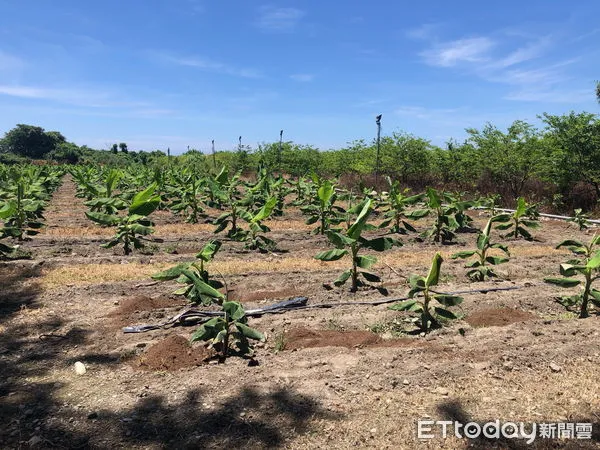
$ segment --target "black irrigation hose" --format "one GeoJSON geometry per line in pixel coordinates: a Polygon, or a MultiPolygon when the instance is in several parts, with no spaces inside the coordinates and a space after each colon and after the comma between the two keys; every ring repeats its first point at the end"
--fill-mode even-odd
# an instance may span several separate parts
{"type": "MultiPolygon", "coordinates": [[[[307,305],[308,297],[296,297],[291,299],[261,308],[247,311],[246,315],[252,317],[258,317],[267,314],[273,314],[291,311],[321,308],[329,308],[343,306],[373,306],[407,300],[410,297],[389,298],[372,301],[352,302],[327,303],[307,305]]],[[[219,311],[202,311],[191,308],[187,308],[167,321],[160,324],[150,325],[129,326],[123,328],[123,333],[139,333],[167,327],[190,324],[196,324],[205,319],[222,316],[224,314],[219,311]]],[[[517,290],[529,287],[535,286],[534,283],[522,286],[498,287],[469,290],[463,290],[452,292],[445,292],[431,291],[438,294],[450,295],[482,293],[501,291],[517,290]]]]}

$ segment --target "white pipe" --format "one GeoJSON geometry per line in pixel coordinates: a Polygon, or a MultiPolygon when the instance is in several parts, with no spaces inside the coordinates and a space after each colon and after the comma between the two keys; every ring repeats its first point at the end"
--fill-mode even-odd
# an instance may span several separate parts
{"type": "MultiPolygon", "coordinates": [[[[550,214],[540,213],[539,216],[553,219],[566,220],[573,219],[573,217],[550,214]]],[[[586,219],[586,222],[594,224],[600,225],[600,220],[590,219],[586,219]]],[[[512,213],[516,210],[497,208],[493,208],[497,211],[508,212],[512,213]]],[[[471,209],[490,209],[492,208],[481,206],[476,206],[478,207],[474,207],[471,209]]]]}

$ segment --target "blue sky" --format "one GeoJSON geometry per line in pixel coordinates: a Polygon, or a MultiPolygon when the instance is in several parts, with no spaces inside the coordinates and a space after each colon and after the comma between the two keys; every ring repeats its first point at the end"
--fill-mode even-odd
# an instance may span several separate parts
{"type": "Polygon", "coordinates": [[[537,0],[492,2],[470,1],[321,1],[309,0],[288,2],[181,0],[28,1],[0,0],[0,132],[6,132],[20,122],[62,132],[70,141],[106,149],[114,142],[127,142],[132,150],[172,149],[176,154],[189,147],[207,151],[213,138],[219,149],[233,149],[240,134],[247,145],[277,140],[281,128],[285,139],[326,149],[340,147],[355,139],[371,139],[375,132],[375,115],[382,114],[383,134],[406,131],[441,145],[451,137],[463,139],[465,127],[480,127],[488,121],[504,128],[516,118],[536,122],[536,115],[545,112],[560,114],[571,110],[599,112],[594,93],[595,80],[600,79],[600,2],[596,0],[560,1],[537,0]]]}

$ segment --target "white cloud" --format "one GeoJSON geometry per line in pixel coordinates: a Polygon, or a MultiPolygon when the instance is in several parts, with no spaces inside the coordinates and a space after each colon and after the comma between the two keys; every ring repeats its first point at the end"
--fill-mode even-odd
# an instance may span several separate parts
{"type": "Polygon", "coordinates": [[[299,82],[310,82],[314,80],[314,75],[312,74],[293,74],[289,77],[293,80],[299,82]]]}
{"type": "Polygon", "coordinates": [[[206,71],[225,74],[235,76],[246,78],[261,78],[262,74],[257,70],[249,68],[240,68],[217,61],[197,56],[177,56],[162,52],[150,52],[151,57],[159,61],[177,65],[191,67],[206,71]]]}
{"type": "Polygon", "coordinates": [[[496,68],[507,68],[527,61],[541,57],[550,44],[550,38],[544,37],[517,49],[506,56],[498,59],[490,64],[489,67],[496,68]]]}
{"type": "Polygon", "coordinates": [[[278,32],[288,32],[294,30],[300,21],[306,14],[304,11],[296,8],[281,8],[269,6],[265,6],[260,9],[260,16],[257,22],[257,26],[265,31],[278,32]]]}
{"type": "Polygon", "coordinates": [[[564,80],[565,76],[551,68],[545,67],[541,68],[528,70],[518,69],[513,69],[500,72],[497,77],[487,77],[487,80],[501,83],[513,85],[551,85],[564,80]]]}
{"type": "Polygon", "coordinates": [[[128,107],[135,108],[147,107],[149,105],[145,102],[127,101],[120,99],[121,96],[111,92],[104,92],[98,89],[91,88],[87,89],[42,87],[19,85],[0,85],[0,95],[29,99],[48,100],[55,101],[61,103],[94,108],[128,107]]]}
{"type": "Polygon", "coordinates": [[[426,63],[433,66],[450,67],[454,66],[460,63],[471,63],[489,60],[489,51],[495,44],[492,40],[486,37],[476,37],[457,40],[434,45],[433,47],[421,53],[421,55],[426,63]]]}
{"type": "MultiPolygon", "coordinates": [[[[552,47],[553,41],[552,36],[533,36],[529,34],[503,32],[502,34],[506,39],[500,39],[497,32],[494,38],[482,36],[437,43],[424,36],[430,43],[430,47],[420,54],[426,64],[446,68],[459,67],[463,71],[488,82],[509,86],[510,91],[502,98],[509,100],[528,102],[571,102],[576,103],[589,100],[589,93],[585,96],[583,90],[575,89],[582,84],[576,82],[577,77],[568,72],[567,67],[579,61],[579,57],[551,63],[547,62],[547,54],[552,47]],[[532,64],[539,58],[543,63],[532,64]],[[522,43],[514,43],[516,38],[522,43]]],[[[406,113],[418,118],[425,118],[426,112],[408,109],[406,113]]]]}
{"type": "Polygon", "coordinates": [[[575,37],[570,41],[574,43],[582,41],[594,36],[599,33],[600,33],[600,28],[595,28],[597,29],[594,29],[589,32],[579,35],[575,37]]]}

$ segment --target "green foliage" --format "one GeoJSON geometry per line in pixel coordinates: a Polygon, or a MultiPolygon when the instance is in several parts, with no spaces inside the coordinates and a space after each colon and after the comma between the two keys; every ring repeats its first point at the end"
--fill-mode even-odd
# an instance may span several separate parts
{"type": "Polygon", "coordinates": [[[522,237],[528,240],[533,240],[533,237],[527,228],[534,229],[539,228],[539,223],[536,219],[539,214],[536,209],[532,209],[532,206],[527,204],[523,197],[519,197],[517,201],[517,207],[510,217],[510,221],[497,226],[496,229],[501,230],[512,230],[503,237],[512,237],[516,239],[522,237]]]}
{"type": "Polygon", "coordinates": [[[139,249],[143,248],[143,237],[153,233],[153,224],[147,217],[158,207],[160,200],[159,196],[153,195],[157,185],[153,184],[144,190],[136,194],[130,201],[127,214],[122,216],[115,214],[109,214],[98,212],[86,212],[86,216],[91,220],[101,225],[105,226],[116,227],[116,232],[112,240],[101,246],[105,248],[111,248],[122,242],[125,255],[130,255],[132,248],[139,249]]]}
{"type": "Polygon", "coordinates": [[[367,199],[366,201],[356,206],[357,216],[354,222],[343,232],[328,230],[326,234],[329,240],[336,248],[315,254],[315,259],[323,261],[335,261],[347,255],[351,256],[352,266],[346,270],[334,281],[334,285],[340,286],[350,279],[351,283],[351,292],[356,292],[359,287],[365,285],[361,278],[369,282],[380,282],[381,280],[379,276],[363,269],[369,269],[378,261],[375,256],[358,254],[364,248],[381,252],[402,244],[398,241],[388,237],[382,237],[367,239],[361,235],[369,226],[367,222],[372,210],[371,205],[371,200],[367,199]]]}
{"type": "MultiPolygon", "coordinates": [[[[405,196],[407,189],[401,191],[399,181],[392,182],[391,177],[386,177],[389,187],[389,191],[380,204],[384,213],[383,220],[378,227],[384,229],[390,227],[390,233],[406,234],[409,232],[416,232],[415,228],[408,222],[404,220],[407,216],[406,209],[408,206],[413,205],[421,201],[425,197],[421,194],[410,196],[405,196]]],[[[409,215],[413,219],[417,219],[428,214],[427,210],[416,210],[409,215]]]]}
{"type": "Polygon", "coordinates": [[[29,165],[7,167],[0,164],[0,220],[3,224],[0,228],[0,248],[0,258],[13,258],[28,255],[28,253],[20,251],[19,247],[9,241],[14,240],[22,241],[27,237],[37,234],[44,225],[44,219],[43,215],[44,209],[52,193],[59,185],[63,173],[60,168],[47,166],[42,167],[29,165]]]}
{"type": "MultiPolygon", "coordinates": [[[[407,183],[422,179],[427,176],[431,169],[430,159],[429,157],[433,147],[430,142],[425,139],[421,138],[405,133],[394,132],[391,136],[386,136],[381,139],[381,165],[386,173],[390,173],[402,183],[407,183]]],[[[374,141],[370,147],[374,147],[375,143],[374,141]]]]}
{"type": "Polygon", "coordinates": [[[98,183],[94,183],[91,178],[87,178],[88,174],[77,171],[73,172],[75,178],[79,185],[78,196],[87,197],[88,199],[84,204],[89,207],[92,212],[99,212],[111,215],[123,210],[127,207],[127,203],[122,199],[123,195],[117,195],[115,191],[120,180],[124,175],[123,171],[118,169],[109,169],[103,174],[99,174],[98,183]]]}
{"type": "Polygon", "coordinates": [[[553,154],[554,163],[551,176],[560,187],[565,189],[578,181],[584,182],[594,187],[598,198],[600,198],[600,120],[595,114],[571,112],[565,115],[557,116],[544,113],[543,120],[547,124],[548,142],[554,149],[553,154]]]}
{"type": "Polygon", "coordinates": [[[447,308],[458,305],[463,302],[463,298],[455,295],[443,294],[434,294],[431,288],[438,284],[440,276],[441,267],[443,260],[440,254],[436,253],[433,259],[429,273],[427,277],[416,275],[412,275],[409,279],[410,286],[411,288],[408,295],[410,299],[390,306],[389,309],[399,311],[407,311],[417,313],[418,317],[414,321],[421,331],[426,333],[432,329],[441,327],[440,318],[445,319],[457,319],[458,317],[451,311],[447,308]],[[441,306],[432,306],[434,300],[441,306]],[[415,298],[418,294],[422,294],[422,298],[415,298]]]}
{"type": "Polygon", "coordinates": [[[491,124],[487,124],[482,130],[468,129],[470,136],[468,141],[480,151],[482,160],[491,179],[503,191],[508,189],[515,199],[520,196],[527,182],[537,174],[546,169],[545,148],[537,130],[530,124],[517,119],[508,129],[506,133],[504,133],[491,124]]]}
{"type": "Polygon", "coordinates": [[[226,301],[222,303],[223,317],[216,317],[210,319],[200,326],[196,332],[192,335],[192,341],[205,341],[220,354],[220,359],[222,362],[230,355],[244,356],[247,355],[252,356],[253,350],[249,340],[265,341],[264,335],[260,332],[248,326],[248,319],[242,305],[238,302],[226,301]]]}
{"type": "Polygon", "coordinates": [[[315,194],[308,205],[301,207],[301,211],[309,216],[305,223],[310,225],[318,222],[319,226],[312,232],[323,235],[333,225],[341,223],[343,219],[340,215],[346,211],[342,207],[335,205],[337,199],[336,186],[332,181],[326,179],[322,179],[314,175],[312,180],[317,187],[315,194]]]}
{"type": "Polygon", "coordinates": [[[43,226],[43,212],[49,196],[48,192],[51,186],[45,186],[40,174],[33,171],[27,172],[23,169],[16,168],[8,173],[6,186],[0,191],[0,220],[4,221],[4,237],[8,236],[23,240],[24,236],[36,235],[43,226]]]}
{"type": "Polygon", "coordinates": [[[425,237],[432,237],[434,242],[438,243],[447,244],[453,241],[456,236],[455,231],[469,230],[472,219],[466,214],[466,210],[472,206],[474,202],[462,201],[458,200],[447,192],[440,192],[430,187],[426,192],[426,205],[429,209],[424,212],[420,210],[414,211],[406,217],[421,217],[428,214],[432,214],[434,218],[433,226],[422,235],[425,237]]]}
{"type": "Polygon", "coordinates": [[[289,142],[282,142],[281,151],[281,160],[278,162],[279,148],[279,142],[266,143],[262,143],[252,155],[255,159],[255,164],[265,168],[271,172],[275,171],[288,174],[294,177],[301,177],[312,172],[316,172],[321,170],[321,152],[312,146],[296,144],[288,141],[289,142]]]}
{"type": "Polygon", "coordinates": [[[590,222],[588,221],[589,217],[587,214],[583,213],[583,210],[580,208],[574,210],[574,217],[569,218],[567,221],[573,223],[577,225],[580,231],[581,231],[588,228],[590,222]]]}
{"type": "Polygon", "coordinates": [[[296,180],[292,179],[285,181],[291,186],[291,191],[295,195],[295,199],[290,203],[290,206],[301,206],[305,204],[307,200],[311,197],[312,188],[312,184],[302,177],[298,177],[296,180]]]}
{"type": "Polygon", "coordinates": [[[255,215],[246,210],[241,212],[240,217],[248,223],[248,230],[240,230],[235,234],[234,238],[245,242],[245,248],[252,250],[270,251],[276,249],[276,243],[262,234],[270,231],[269,227],[261,222],[265,220],[271,215],[278,202],[277,197],[271,197],[255,215]]]}
{"type": "Polygon", "coordinates": [[[220,354],[221,363],[230,355],[244,356],[253,354],[253,350],[250,340],[264,341],[265,337],[262,333],[248,326],[248,320],[244,309],[239,302],[228,301],[227,295],[219,291],[224,285],[210,276],[205,264],[212,261],[221,246],[220,241],[209,241],[196,256],[197,261],[183,263],[161,272],[153,275],[152,278],[159,281],[174,280],[185,285],[173,293],[177,295],[184,295],[192,304],[201,304],[207,306],[214,304],[221,305],[222,317],[215,317],[208,320],[201,325],[192,336],[192,341],[205,341],[220,354]]]}
{"type": "Polygon", "coordinates": [[[486,197],[482,198],[478,201],[479,205],[488,209],[491,216],[497,215],[497,210],[501,205],[502,196],[498,194],[491,194],[486,197]]]}
{"type": "Polygon", "coordinates": [[[49,152],[45,155],[46,158],[57,162],[63,164],[77,164],[81,160],[82,156],[82,152],[80,148],[76,145],[72,143],[64,142],[56,145],[54,149],[49,152]]]}
{"type": "Polygon", "coordinates": [[[213,224],[218,226],[213,233],[219,233],[230,227],[226,236],[234,238],[241,229],[238,225],[238,221],[242,207],[248,202],[242,202],[241,199],[239,173],[229,179],[228,171],[223,167],[213,182],[209,182],[209,188],[213,196],[211,203],[215,205],[225,205],[227,211],[215,219],[213,224]]]}
{"type": "MultiPolygon", "coordinates": [[[[243,197],[240,190],[241,186],[238,175],[229,178],[226,170],[223,168],[213,183],[208,184],[214,195],[214,203],[226,205],[227,211],[222,214],[214,220],[213,224],[218,226],[213,233],[219,233],[230,227],[227,235],[232,239],[245,242],[248,249],[265,251],[275,249],[276,243],[262,234],[271,230],[262,222],[272,214],[279,202],[278,197],[274,196],[264,199],[265,193],[271,192],[272,184],[267,189],[268,179],[263,177],[256,185],[247,187],[246,193],[243,197]],[[239,224],[241,219],[248,223],[248,230],[244,230],[239,224]],[[257,204],[263,204],[257,212],[251,210],[257,204]]],[[[274,184],[279,185],[284,182],[282,178],[274,184]]]]}
{"type": "Polygon", "coordinates": [[[205,180],[198,176],[195,170],[186,168],[182,172],[172,172],[172,180],[174,183],[167,192],[167,197],[171,199],[169,206],[170,210],[177,214],[184,214],[187,222],[194,223],[198,223],[199,219],[204,215],[204,209],[201,205],[205,187],[205,180]]]}
{"type": "Polygon", "coordinates": [[[47,154],[52,151],[60,144],[66,142],[64,136],[57,132],[46,132],[43,128],[35,126],[22,124],[18,124],[16,127],[7,132],[2,140],[2,147],[4,151],[29,158],[42,158],[47,154]]]}
{"type": "Polygon", "coordinates": [[[213,303],[219,303],[225,299],[225,295],[217,290],[223,287],[222,283],[211,276],[205,266],[206,263],[210,262],[221,247],[221,242],[217,241],[209,241],[196,256],[197,261],[183,263],[153,275],[152,278],[159,281],[164,281],[176,279],[177,283],[186,285],[181,288],[176,290],[173,294],[185,296],[192,304],[198,304],[209,305],[213,303]]]}
{"type": "Polygon", "coordinates": [[[507,213],[491,217],[484,228],[479,234],[477,240],[477,250],[462,251],[452,255],[452,259],[463,258],[469,258],[473,256],[477,256],[477,258],[466,265],[468,269],[467,276],[474,281],[483,281],[491,277],[498,276],[491,266],[495,266],[509,261],[509,258],[505,257],[492,256],[488,254],[489,250],[494,249],[498,249],[510,256],[508,248],[503,244],[491,242],[491,228],[493,223],[510,221],[510,217],[507,213]]]}
{"type": "Polygon", "coordinates": [[[581,284],[581,280],[573,278],[578,275],[583,275],[584,279],[584,290],[576,295],[561,297],[560,303],[569,308],[576,305],[580,305],[580,309],[579,318],[585,318],[589,316],[588,307],[590,300],[595,307],[600,308],[600,290],[593,288],[592,283],[600,277],[600,249],[597,248],[600,244],[600,236],[594,235],[589,243],[585,244],[576,240],[566,240],[560,243],[556,248],[566,247],[577,257],[560,265],[560,273],[563,278],[547,277],[543,281],[563,287],[569,288],[577,286],[581,284]]]}

